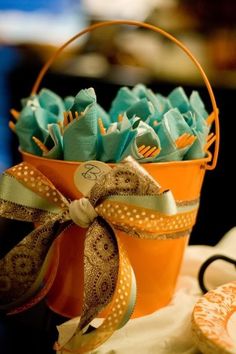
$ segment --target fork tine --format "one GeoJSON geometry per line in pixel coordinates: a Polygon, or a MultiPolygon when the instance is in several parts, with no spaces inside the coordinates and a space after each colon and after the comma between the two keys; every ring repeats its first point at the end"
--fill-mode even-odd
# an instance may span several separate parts
{"type": "Polygon", "coordinates": [[[68,120],[68,112],[63,112],[64,119],[63,120],[63,125],[64,127],[68,125],[69,121],[68,120]]]}
{"type": "Polygon", "coordinates": [[[190,145],[193,138],[193,135],[189,134],[187,134],[187,135],[183,142],[182,143],[182,148],[187,146],[190,145]]]}
{"type": "Polygon", "coordinates": [[[149,151],[151,147],[149,146],[147,146],[140,151],[138,152],[140,153],[144,156],[146,152],[148,152],[149,151]]]}
{"type": "Polygon", "coordinates": [[[180,137],[176,139],[175,143],[177,148],[183,148],[187,146],[192,144],[196,139],[197,138],[193,135],[188,133],[185,133],[180,136],[180,137]]]}
{"type": "Polygon", "coordinates": [[[155,146],[151,148],[143,154],[145,156],[143,157],[148,157],[152,155],[152,153],[157,149],[155,146]]]}
{"type": "Polygon", "coordinates": [[[141,151],[147,146],[143,145],[140,145],[142,146],[138,147],[138,152],[141,153],[141,151]]]}
{"type": "Polygon", "coordinates": [[[63,127],[63,122],[62,121],[58,121],[57,123],[60,129],[61,134],[62,136],[64,132],[63,127]]]}
{"type": "Polygon", "coordinates": [[[46,144],[43,144],[43,142],[34,136],[32,136],[32,138],[33,140],[40,149],[42,152],[47,153],[48,153],[49,149],[44,145],[46,144]]]}
{"type": "Polygon", "coordinates": [[[176,147],[179,147],[177,148],[181,147],[181,146],[183,142],[186,138],[188,135],[187,133],[184,133],[178,137],[175,141],[176,147]]]}
{"type": "Polygon", "coordinates": [[[102,118],[100,116],[98,119],[98,124],[101,135],[105,135],[106,134],[106,130],[103,124],[102,118]]]}
{"type": "Polygon", "coordinates": [[[12,109],[10,111],[11,115],[16,119],[14,120],[18,120],[20,115],[20,112],[16,111],[18,110],[12,109]]]}
{"type": "Polygon", "coordinates": [[[119,123],[122,122],[123,118],[123,116],[124,115],[120,114],[118,116],[118,121],[119,123]]]}
{"type": "Polygon", "coordinates": [[[13,121],[9,121],[9,128],[15,133],[16,133],[16,129],[15,124],[13,121]]]}
{"type": "Polygon", "coordinates": [[[191,134],[185,142],[184,146],[182,147],[185,147],[192,144],[196,139],[196,136],[192,135],[191,134]]]}
{"type": "Polygon", "coordinates": [[[148,146],[142,145],[138,148],[138,152],[142,155],[143,155],[143,158],[151,157],[155,157],[160,153],[161,149],[156,147],[157,146],[150,147],[152,146],[148,146]]]}
{"type": "Polygon", "coordinates": [[[68,112],[69,118],[69,122],[72,122],[74,120],[73,115],[71,111],[68,112]]]}
{"type": "Polygon", "coordinates": [[[161,148],[158,148],[149,156],[154,157],[158,156],[161,151],[161,148]]]}

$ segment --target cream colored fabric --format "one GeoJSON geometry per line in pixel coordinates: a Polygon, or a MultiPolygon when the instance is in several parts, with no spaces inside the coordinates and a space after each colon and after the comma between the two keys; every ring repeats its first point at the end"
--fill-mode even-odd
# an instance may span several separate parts
{"type": "MultiPolygon", "coordinates": [[[[92,352],[92,354],[200,354],[192,340],[191,331],[191,315],[195,302],[201,294],[197,281],[197,277],[198,271],[202,263],[210,256],[218,253],[227,255],[236,258],[236,227],[229,231],[215,247],[196,245],[187,248],[175,294],[170,304],[164,308],[148,316],[131,320],[121,329],[115,332],[111,338],[98,349],[92,352]]],[[[206,283],[209,288],[213,288],[222,284],[236,279],[236,271],[233,265],[220,261],[216,261],[210,267],[206,274],[206,283]]]]}

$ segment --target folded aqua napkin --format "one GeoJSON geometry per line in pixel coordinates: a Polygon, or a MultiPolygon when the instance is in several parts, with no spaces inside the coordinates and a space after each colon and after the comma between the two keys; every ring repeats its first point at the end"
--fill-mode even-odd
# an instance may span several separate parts
{"type": "Polygon", "coordinates": [[[195,136],[196,136],[196,140],[195,141],[190,148],[186,153],[184,156],[185,161],[186,160],[197,159],[203,158],[206,154],[205,147],[210,128],[209,124],[208,126],[206,122],[206,121],[203,117],[199,115],[195,115],[195,123],[193,128],[192,126],[192,130],[195,136]]]}
{"type": "Polygon", "coordinates": [[[190,109],[190,105],[189,100],[185,92],[182,87],[176,87],[168,96],[168,98],[172,107],[174,108],[178,108],[178,109],[181,113],[185,113],[186,112],[190,109]]]}
{"type": "Polygon", "coordinates": [[[111,124],[107,130],[106,134],[101,135],[101,152],[99,156],[98,155],[99,160],[106,162],[118,162],[123,159],[122,155],[128,143],[132,141],[137,133],[134,129],[133,131],[131,121],[127,117],[125,113],[121,122],[115,122],[111,124]]]}
{"type": "Polygon", "coordinates": [[[144,121],[145,121],[149,118],[154,114],[154,107],[152,103],[145,98],[142,98],[137,102],[127,109],[126,114],[128,118],[131,118],[136,116],[140,118],[144,121]]]}
{"type": "Polygon", "coordinates": [[[74,96],[68,96],[66,97],[65,97],[64,101],[65,111],[70,111],[70,110],[73,105],[75,98],[74,96]]]}
{"type": "Polygon", "coordinates": [[[65,112],[65,106],[63,101],[62,98],[50,90],[44,88],[42,89],[41,89],[38,95],[38,99],[40,107],[50,112],[56,116],[60,118],[62,117],[63,113],[64,110],[65,112]]]}
{"type": "Polygon", "coordinates": [[[203,102],[200,97],[199,93],[197,91],[193,91],[190,96],[190,104],[191,108],[196,115],[201,117],[205,119],[208,117],[208,114],[205,108],[205,106],[203,102]]]}
{"type": "Polygon", "coordinates": [[[108,113],[98,104],[96,94],[93,88],[80,90],[76,96],[69,96],[62,100],[56,93],[43,88],[38,95],[22,100],[23,106],[20,116],[15,126],[15,130],[18,136],[21,149],[30,153],[56,159],[64,159],[70,161],[84,161],[96,159],[106,162],[118,162],[130,155],[140,162],[172,161],[203,158],[206,154],[206,146],[209,139],[209,133],[211,125],[205,106],[199,94],[195,89],[188,98],[182,87],[177,87],[166,97],[154,91],[142,84],[138,84],[131,89],[127,87],[121,87],[112,102],[108,113]]]}
{"type": "Polygon", "coordinates": [[[78,112],[79,117],[74,119],[65,127],[63,137],[64,155],[64,159],[70,161],[81,161],[92,160],[96,159],[98,154],[97,149],[97,138],[98,134],[97,115],[96,95],[94,89],[90,88],[80,91],[75,98],[74,104],[71,108],[72,113],[78,112]]]}
{"type": "Polygon", "coordinates": [[[131,120],[133,133],[132,139],[129,139],[128,143],[125,148],[121,157],[121,160],[130,155],[131,156],[140,162],[147,162],[154,161],[156,157],[150,156],[146,157],[145,155],[139,152],[140,148],[144,146],[146,147],[160,149],[160,141],[158,136],[155,132],[154,129],[140,119],[136,117],[131,120]]]}
{"type": "Polygon", "coordinates": [[[61,130],[59,126],[60,125],[53,123],[55,124],[48,124],[48,130],[49,134],[45,141],[45,145],[48,149],[48,152],[43,152],[43,157],[53,159],[63,160],[64,159],[63,152],[63,140],[61,130]]]}
{"type": "Polygon", "coordinates": [[[20,114],[20,116],[15,126],[17,136],[18,136],[21,149],[26,152],[41,156],[42,152],[34,142],[32,138],[33,136],[37,137],[40,141],[44,142],[47,138],[49,134],[48,129],[48,124],[54,123],[58,123],[58,117],[52,113],[40,107],[35,108],[29,105],[24,107],[20,114]]]}
{"type": "Polygon", "coordinates": [[[46,141],[49,136],[48,125],[59,122],[62,116],[65,109],[64,103],[62,99],[58,95],[51,91],[47,89],[42,89],[37,96],[35,95],[22,100],[23,109],[22,110],[15,126],[15,130],[19,140],[20,146],[23,151],[31,153],[37,155],[42,155],[42,151],[35,143],[32,138],[35,136],[37,138],[43,143],[46,141]]]}
{"type": "Polygon", "coordinates": [[[120,88],[116,96],[112,102],[111,107],[109,111],[109,115],[111,119],[112,122],[117,122],[120,114],[123,115],[131,106],[139,101],[139,100],[136,96],[130,89],[126,87],[121,87],[123,88],[120,88]]]}
{"type": "Polygon", "coordinates": [[[161,116],[162,110],[162,104],[158,98],[151,89],[148,89],[147,87],[142,84],[138,84],[133,88],[133,92],[139,99],[143,99],[145,98],[152,104],[153,108],[153,116],[157,119],[161,116]]]}
{"type": "Polygon", "coordinates": [[[162,120],[154,129],[160,140],[161,151],[160,152],[156,159],[158,161],[182,160],[187,151],[191,147],[189,145],[182,147],[178,147],[177,140],[184,134],[188,134],[193,137],[193,132],[191,128],[186,121],[177,108],[169,110],[164,116],[162,120]]]}

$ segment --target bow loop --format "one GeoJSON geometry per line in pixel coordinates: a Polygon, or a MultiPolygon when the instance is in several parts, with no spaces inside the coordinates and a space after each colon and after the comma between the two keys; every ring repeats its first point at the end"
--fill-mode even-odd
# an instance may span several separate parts
{"type": "Polygon", "coordinates": [[[155,239],[179,237],[187,235],[194,224],[198,207],[198,200],[188,203],[176,203],[171,191],[162,192],[161,187],[139,164],[132,159],[128,158],[101,176],[91,190],[88,198],[83,198],[69,202],[65,196],[36,168],[27,163],[22,163],[6,171],[0,179],[0,215],[7,218],[33,222],[37,224],[36,228],[0,260],[0,308],[4,310],[14,309],[21,311],[21,305],[26,309],[42,299],[50,289],[49,285],[44,283],[46,273],[50,267],[50,260],[54,258],[51,251],[54,240],[71,225],[75,224],[87,229],[84,246],[84,293],[82,313],[75,330],[66,344],[58,342],[56,346],[60,352],[83,353],[94,349],[110,337],[114,331],[126,323],[132,313],[135,304],[136,292],[136,285],[134,273],[125,249],[120,240],[116,230],[121,230],[126,232],[131,236],[142,238],[155,239]],[[86,334],[87,325],[107,305],[108,313],[102,324],[96,329],[86,334]]]}

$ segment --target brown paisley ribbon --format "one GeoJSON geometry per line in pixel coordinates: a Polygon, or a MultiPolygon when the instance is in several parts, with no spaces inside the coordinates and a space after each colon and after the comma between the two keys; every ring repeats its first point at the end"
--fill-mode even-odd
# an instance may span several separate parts
{"type": "MultiPolygon", "coordinates": [[[[84,296],[82,313],[79,324],[70,338],[61,338],[55,348],[61,353],[84,353],[97,347],[111,336],[114,331],[125,323],[130,317],[135,301],[135,280],[131,265],[125,250],[113,229],[120,229],[136,237],[147,238],[156,238],[179,237],[189,232],[195,221],[198,203],[185,207],[178,212],[173,212],[173,206],[166,205],[165,194],[160,192],[160,187],[147,172],[131,159],[127,159],[100,178],[98,182],[94,185],[86,202],[90,211],[87,218],[91,218],[86,235],[84,250],[84,296]],[[107,304],[109,308],[108,315],[100,327],[90,333],[86,333],[87,326],[107,304]],[[104,258],[94,252],[94,244],[102,240],[104,258]],[[100,286],[95,292],[92,286],[94,277],[102,276],[105,281],[100,281],[100,286]]],[[[69,202],[41,172],[27,163],[24,162],[6,171],[2,176],[0,182],[0,215],[7,218],[37,223],[37,227],[3,257],[0,261],[0,309],[10,311],[28,302],[34,304],[33,299],[40,299],[39,293],[44,285],[44,279],[49,267],[49,261],[52,250],[53,241],[78,218],[78,225],[84,224],[79,218],[86,210],[79,209],[78,216],[72,218],[71,206],[73,202],[69,202]]],[[[170,205],[174,201],[170,198],[170,205]]]]}

